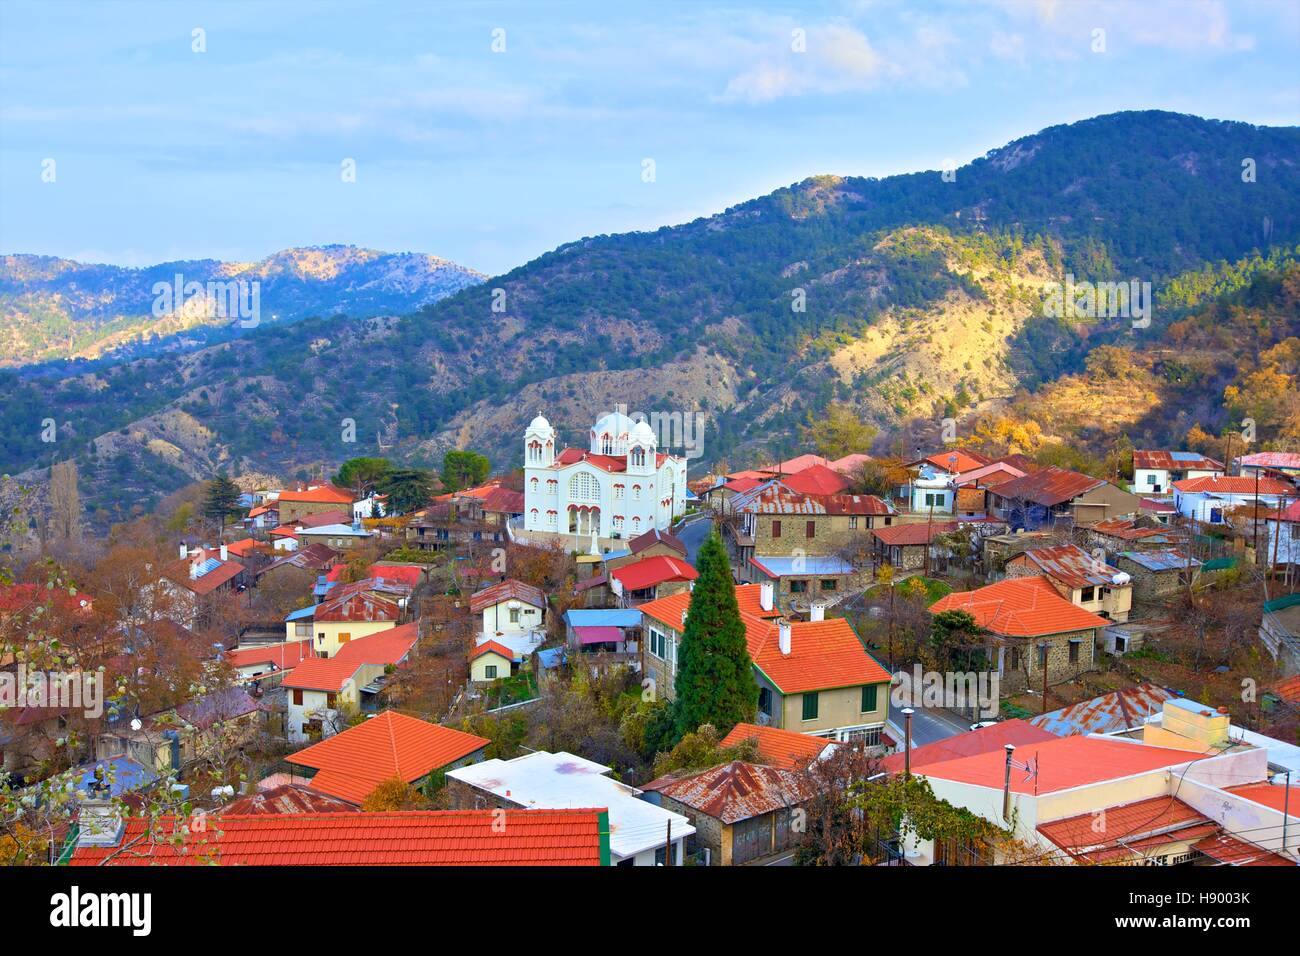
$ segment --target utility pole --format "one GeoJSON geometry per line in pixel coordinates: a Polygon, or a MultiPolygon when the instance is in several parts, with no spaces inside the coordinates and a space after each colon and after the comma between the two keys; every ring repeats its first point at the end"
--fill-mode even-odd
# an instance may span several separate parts
{"type": "Polygon", "coordinates": [[[665,850],[665,866],[673,866],[673,861],[671,827],[671,818],[667,822],[667,828],[665,850]]]}
{"type": "Polygon", "coordinates": [[[911,775],[910,768],[911,764],[912,734],[911,730],[912,718],[914,711],[912,707],[908,707],[903,709],[903,713],[905,720],[905,778],[910,779],[911,775]]]}

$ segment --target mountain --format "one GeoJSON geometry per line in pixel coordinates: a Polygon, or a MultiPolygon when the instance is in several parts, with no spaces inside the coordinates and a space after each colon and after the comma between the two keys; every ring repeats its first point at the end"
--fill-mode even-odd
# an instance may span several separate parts
{"type": "Polygon", "coordinates": [[[166,263],[142,269],[80,263],[60,258],[26,255],[0,256],[0,367],[71,359],[124,358],[170,350],[187,350],[235,336],[251,322],[255,304],[258,323],[292,322],[307,316],[342,313],[355,317],[409,312],[483,280],[483,275],[436,256],[411,253],[384,253],[347,245],[287,249],[256,263],[230,263],[213,260],[192,260],[166,263]],[[188,283],[197,283],[202,289],[184,290],[188,283]],[[225,295],[231,289],[242,301],[225,295]]]}
{"type": "MultiPolygon", "coordinates": [[[[937,433],[940,419],[995,411],[1085,370],[1090,354],[1101,346],[1136,353],[1159,344],[1169,328],[1216,297],[1237,293],[1260,274],[1283,268],[1300,235],[1300,129],[1259,127],[1162,112],[1111,114],[1026,136],[945,176],[936,171],[873,179],[821,175],[693,222],[649,232],[585,238],[398,319],[326,317],[256,329],[208,348],[38,376],[0,376],[0,467],[18,472],[69,455],[82,456],[88,492],[119,504],[142,501],[220,468],[282,475],[377,451],[415,463],[433,463],[450,447],[476,447],[502,468],[520,462],[522,427],[544,411],[570,440],[579,440],[597,413],[619,400],[646,414],[704,412],[707,422],[701,466],[721,458],[783,453],[797,446],[797,427],[833,400],[847,403],[897,436],[937,433]],[[1122,316],[1060,318],[1045,308],[1046,292],[1066,278],[1152,284],[1155,320],[1141,328],[1122,316]],[[43,445],[30,410],[42,407],[57,422],[59,442],[43,445]]],[[[1218,428],[1231,412],[1219,399],[1201,425],[1218,428]]]]}

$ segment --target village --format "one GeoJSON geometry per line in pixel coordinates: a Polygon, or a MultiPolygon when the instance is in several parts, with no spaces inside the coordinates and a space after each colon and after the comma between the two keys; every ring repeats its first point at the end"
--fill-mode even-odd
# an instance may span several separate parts
{"type": "Polygon", "coordinates": [[[892,866],[1032,865],[1297,866],[1300,854],[1300,622],[1300,454],[1227,449],[1222,460],[1183,450],[1134,449],[1122,475],[1093,476],[1015,453],[994,457],[956,441],[886,457],[849,447],[688,478],[688,465],[644,419],[616,406],[569,447],[542,413],[520,435],[522,467],[489,475],[486,458],[440,488],[387,479],[374,458],[345,461],[337,476],[273,488],[217,475],[197,504],[217,518],[122,530],[85,581],[40,565],[0,587],[7,687],[24,696],[0,710],[6,862],[69,865],[584,865],[621,866],[861,865],[892,866]],[[89,675],[84,699],[61,698],[58,683],[26,687],[18,668],[89,675]]]}

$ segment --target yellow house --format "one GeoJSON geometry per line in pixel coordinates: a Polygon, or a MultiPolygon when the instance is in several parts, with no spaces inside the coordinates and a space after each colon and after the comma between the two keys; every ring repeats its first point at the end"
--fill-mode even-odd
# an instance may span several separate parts
{"type": "Polygon", "coordinates": [[[1007,577],[1044,576],[1061,596],[1078,607],[1118,623],[1127,622],[1132,608],[1133,584],[1131,575],[1105,563],[1101,552],[1090,554],[1076,545],[1030,549],[1006,561],[1007,577]]]}
{"type": "Polygon", "coordinates": [[[495,641],[489,640],[477,646],[471,658],[471,681],[475,683],[490,683],[500,678],[510,677],[512,668],[512,653],[510,649],[495,641]]]}
{"type": "Polygon", "coordinates": [[[373,582],[364,581],[353,584],[335,586],[326,601],[312,607],[293,612],[286,619],[286,641],[312,640],[312,650],[316,656],[331,657],[336,655],[340,647],[353,640],[394,628],[400,619],[401,610],[398,604],[367,590],[373,582]]]}

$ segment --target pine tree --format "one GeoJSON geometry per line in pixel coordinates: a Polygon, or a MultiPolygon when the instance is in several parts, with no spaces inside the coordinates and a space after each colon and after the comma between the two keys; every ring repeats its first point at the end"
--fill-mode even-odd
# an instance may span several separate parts
{"type": "Polygon", "coordinates": [[[238,502],[240,492],[237,485],[223,473],[218,473],[208,485],[202,509],[203,515],[217,523],[219,530],[223,530],[227,517],[240,513],[238,502]]]}
{"type": "Polygon", "coordinates": [[[715,531],[702,545],[697,561],[699,576],[695,582],[678,654],[679,666],[675,681],[675,707],[676,727],[679,737],[695,731],[703,724],[712,724],[722,736],[739,722],[752,721],[757,709],[758,689],[745,637],[745,626],[740,616],[727,555],[715,531]]]}

